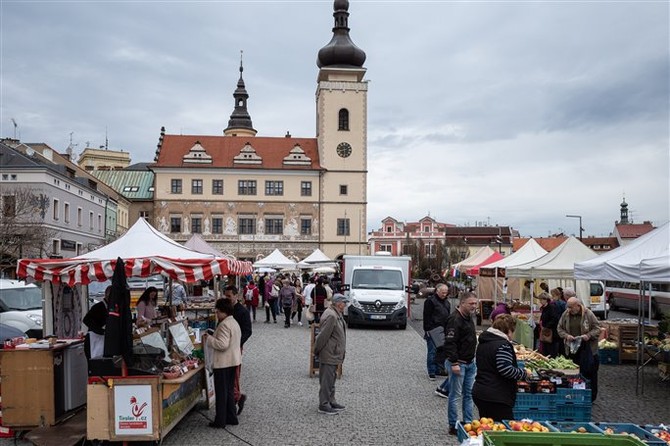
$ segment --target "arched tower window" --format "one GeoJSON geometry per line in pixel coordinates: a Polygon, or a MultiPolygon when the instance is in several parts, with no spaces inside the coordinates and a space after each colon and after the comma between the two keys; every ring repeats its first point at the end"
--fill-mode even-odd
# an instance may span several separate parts
{"type": "Polygon", "coordinates": [[[341,109],[339,110],[338,119],[338,130],[344,130],[348,131],[349,129],[349,113],[347,109],[341,109]]]}

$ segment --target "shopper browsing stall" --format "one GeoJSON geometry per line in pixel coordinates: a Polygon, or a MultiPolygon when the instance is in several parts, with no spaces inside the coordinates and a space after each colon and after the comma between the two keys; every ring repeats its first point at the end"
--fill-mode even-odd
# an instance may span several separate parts
{"type": "Polygon", "coordinates": [[[157,310],[157,300],[158,292],[155,287],[151,286],[145,290],[138,300],[136,308],[137,316],[136,323],[138,327],[150,325],[152,320],[156,318],[157,310]]]}
{"type": "MultiPolygon", "coordinates": [[[[250,315],[247,309],[239,302],[238,295],[238,289],[233,285],[228,285],[224,292],[226,299],[230,301],[233,306],[233,310],[232,315],[239,326],[241,331],[240,344],[240,350],[242,353],[244,344],[252,334],[252,324],[250,315]]],[[[247,396],[241,392],[240,384],[241,364],[236,369],[234,383],[234,400],[238,407],[237,412],[238,415],[242,413],[247,396]]]]}
{"type": "Polygon", "coordinates": [[[89,328],[85,340],[84,348],[87,359],[102,357],[104,354],[104,344],[105,330],[108,313],[108,308],[109,298],[112,288],[110,284],[105,290],[103,300],[94,305],[83,318],[83,323],[89,328]]]}

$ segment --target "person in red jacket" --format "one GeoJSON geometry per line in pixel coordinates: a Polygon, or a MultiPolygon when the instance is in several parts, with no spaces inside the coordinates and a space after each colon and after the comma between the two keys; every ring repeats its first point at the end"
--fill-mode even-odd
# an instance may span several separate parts
{"type": "Polygon", "coordinates": [[[250,280],[244,289],[243,293],[245,306],[246,306],[250,313],[254,322],[256,322],[256,316],[257,308],[259,304],[259,288],[255,284],[253,280],[250,280]]]}

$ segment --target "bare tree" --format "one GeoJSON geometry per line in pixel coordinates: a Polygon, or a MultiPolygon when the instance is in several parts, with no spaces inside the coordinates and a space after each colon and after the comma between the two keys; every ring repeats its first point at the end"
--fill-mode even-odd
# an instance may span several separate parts
{"type": "Polygon", "coordinates": [[[19,187],[10,189],[3,189],[1,199],[0,230],[0,271],[15,268],[19,258],[28,257],[44,257],[49,255],[52,248],[51,243],[52,238],[56,235],[56,231],[46,226],[44,220],[50,204],[49,198],[39,190],[27,187],[19,187]]]}

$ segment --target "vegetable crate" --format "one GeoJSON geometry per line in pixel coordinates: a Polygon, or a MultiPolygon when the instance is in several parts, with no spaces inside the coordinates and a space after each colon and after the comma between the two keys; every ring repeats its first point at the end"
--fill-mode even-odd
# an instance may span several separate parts
{"type": "Polygon", "coordinates": [[[603,431],[592,423],[588,422],[558,422],[552,421],[547,424],[561,432],[580,432],[580,429],[585,432],[580,433],[586,433],[603,434],[603,431]]]}
{"type": "Polygon", "coordinates": [[[494,432],[488,431],[483,434],[484,446],[583,446],[587,445],[592,446],[645,446],[644,443],[630,436],[605,436],[601,434],[582,434],[564,433],[560,432],[556,433],[533,433],[527,432],[521,433],[505,431],[499,432],[494,432]]]}
{"type": "Polygon", "coordinates": [[[556,415],[555,420],[561,420],[567,422],[589,422],[591,419],[591,405],[581,404],[575,404],[571,405],[556,405],[556,415]]]}
{"type": "Polygon", "coordinates": [[[619,354],[619,349],[600,349],[599,352],[600,364],[609,365],[620,365],[619,354]]]}
{"type": "Polygon", "coordinates": [[[633,434],[648,445],[651,446],[667,446],[667,443],[660,439],[650,432],[634,424],[624,423],[616,423],[598,422],[593,424],[605,432],[607,438],[614,438],[610,435],[607,435],[608,429],[612,430],[614,434],[633,434]]]}
{"type": "Polygon", "coordinates": [[[670,441],[667,440],[670,438],[670,427],[666,426],[649,425],[645,425],[644,428],[656,436],[662,436],[669,445],[670,441]]]}
{"type": "Polygon", "coordinates": [[[555,402],[554,394],[534,393],[517,393],[516,403],[514,409],[522,411],[546,409],[553,409],[555,402]]]}
{"type": "Polygon", "coordinates": [[[552,409],[519,409],[515,406],[513,410],[514,417],[516,420],[527,419],[542,421],[552,420],[556,419],[556,410],[552,409]]]}

